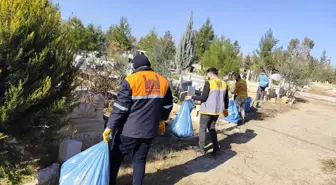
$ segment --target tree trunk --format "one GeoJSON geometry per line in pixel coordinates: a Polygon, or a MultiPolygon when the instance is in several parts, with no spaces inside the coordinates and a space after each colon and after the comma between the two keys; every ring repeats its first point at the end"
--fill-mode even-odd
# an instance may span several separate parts
{"type": "Polygon", "coordinates": [[[247,70],[247,74],[246,79],[248,82],[250,80],[251,72],[251,70],[247,70]]]}
{"type": "Polygon", "coordinates": [[[180,93],[182,90],[182,85],[183,79],[183,75],[184,74],[180,73],[179,80],[179,87],[180,93]]]}

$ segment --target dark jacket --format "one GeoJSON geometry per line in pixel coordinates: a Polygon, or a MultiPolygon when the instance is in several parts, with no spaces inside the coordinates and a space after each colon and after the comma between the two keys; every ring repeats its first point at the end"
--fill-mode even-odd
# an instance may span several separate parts
{"type": "Polygon", "coordinates": [[[158,133],[158,128],[160,120],[167,120],[172,109],[173,105],[173,99],[171,90],[169,86],[169,81],[162,76],[156,73],[149,67],[140,67],[123,81],[117,96],[117,99],[113,106],[113,111],[109,118],[107,125],[108,128],[112,129],[113,133],[135,138],[154,138],[158,133]]]}

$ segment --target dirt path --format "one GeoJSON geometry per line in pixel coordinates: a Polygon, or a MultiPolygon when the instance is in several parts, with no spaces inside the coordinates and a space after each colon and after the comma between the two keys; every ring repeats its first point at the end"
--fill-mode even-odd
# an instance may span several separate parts
{"type": "MultiPolygon", "coordinates": [[[[336,185],[336,175],[323,172],[322,167],[321,160],[325,159],[336,158],[336,106],[314,100],[307,102],[298,104],[294,109],[273,118],[269,118],[265,120],[252,120],[243,126],[241,134],[235,134],[228,136],[224,134],[219,134],[220,143],[223,151],[221,155],[215,159],[208,156],[196,157],[193,152],[187,145],[182,143],[179,149],[171,149],[171,151],[162,155],[162,159],[148,164],[145,182],[146,185],[156,184],[201,185],[207,184],[216,185],[294,185],[336,185]]],[[[120,184],[130,184],[130,168],[127,172],[120,177],[120,184]]],[[[191,142],[191,146],[198,143],[191,142]]]]}

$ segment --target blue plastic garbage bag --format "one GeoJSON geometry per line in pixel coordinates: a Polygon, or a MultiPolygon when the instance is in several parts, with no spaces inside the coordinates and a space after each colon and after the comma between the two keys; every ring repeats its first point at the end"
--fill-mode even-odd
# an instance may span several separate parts
{"type": "Polygon", "coordinates": [[[247,97],[246,100],[245,108],[245,112],[250,112],[251,103],[252,99],[251,97],[247,97]]]}
{"type": "Polygon", "coordinates": [[[69,159],[62,165],[61,170],[59,185],[109,185],[109,152],[108,143],[102,141],[99,143],[76,155],[69,159]]]}
{"type": "Polygon", "coordinates": [[[267,86],[268,86],[269,82],[269,80],[266,76],[261,74],[260,76],[259,74],[259,83],[260,87],[264,87],[263,88],[267,86]]]}
{"type": "Polygon", "coordinates": [[[193,128],[191,116],[191,112],[195,105],[192,100],[184,100],[179,110],[177,115],[174,120],[171,127],[171,131],[175,136],[180,137],[190,137],[194,135],[193,130],[193,128]]]}
{"type": "Polygon", "coordinates": [[[234,100],[230,100],[229,103],[229,105],[228,110],[229,114],[228,116],[223,118],[225,120],[231,123],[237,123],[240,119],[239,113],[235,102],[234,100]]]}

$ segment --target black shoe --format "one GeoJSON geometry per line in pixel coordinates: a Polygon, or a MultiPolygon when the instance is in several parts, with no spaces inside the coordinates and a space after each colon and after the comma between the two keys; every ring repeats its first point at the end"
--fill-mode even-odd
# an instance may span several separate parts
{"type": "Polygon", "coordinates": [[[206,154],[205,150],[201,148],[198,148],[196,152],[197,156],[202,156],[206,154]]]}
{"type": "Polygon", "coordinates": [[[240,119],[237,123],[237,126],[240,126],[241,125],[241,121],[240,119]]]}
{"type": "Polygon", "coordinates": [[[244,125],[245,124],[245,120],[239,120],[237,124],[239,126],[244,125]]]}
{"type": "Polygon", "coordinates": [[[215,148],[215,150],[214,148],[211,154],[214,158],[215,157],[220,153],[220,149],[219,148],[215,148]]]}

